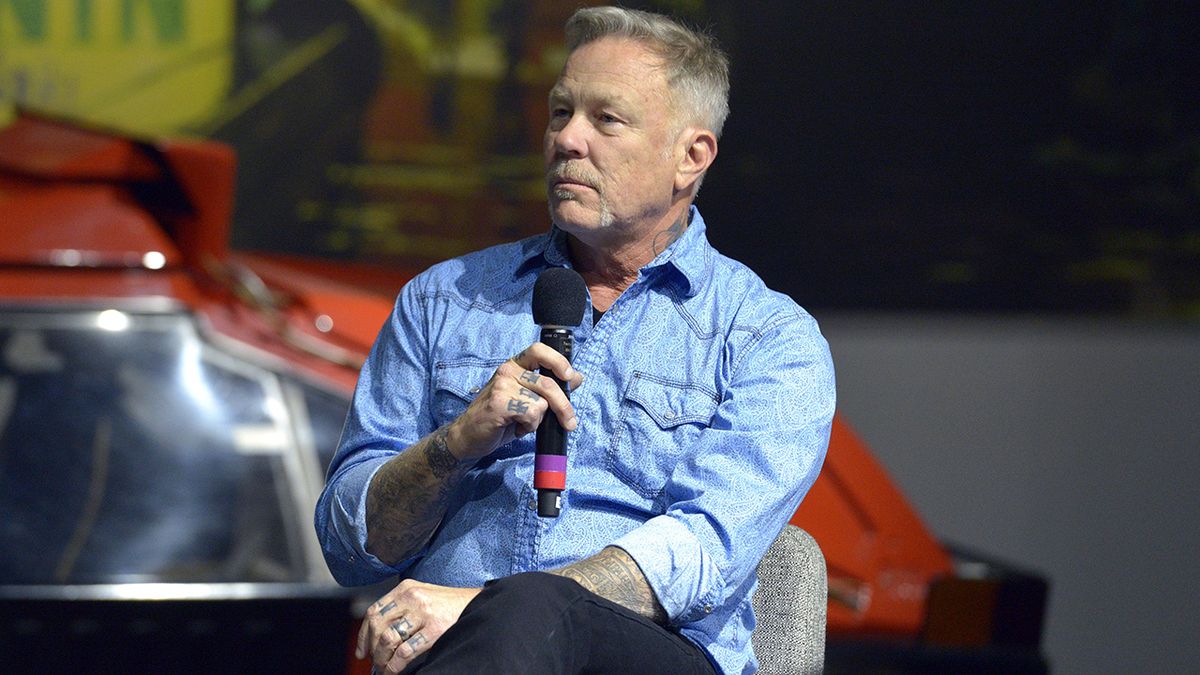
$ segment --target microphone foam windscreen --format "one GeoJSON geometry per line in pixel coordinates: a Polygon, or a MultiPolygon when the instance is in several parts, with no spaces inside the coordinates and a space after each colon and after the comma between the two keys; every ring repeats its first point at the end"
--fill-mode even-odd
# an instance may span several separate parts
{"type": "Polygon", "coordinates": [[[579,274],[572,269],[553,267],[542,272],[535,283],[532,302],[532,310],[534,321],[539,325],[576,326],[582,323],[584,314],[587,308],[587,290],[585,282],[579,274]]]}

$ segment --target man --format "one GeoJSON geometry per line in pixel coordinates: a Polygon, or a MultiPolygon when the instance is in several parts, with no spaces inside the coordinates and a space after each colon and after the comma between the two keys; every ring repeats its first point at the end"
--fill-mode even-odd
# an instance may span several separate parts
{"type": "Polygon", "coordinates": [[[727,112],[727,62],[712,39],[657,15],[612,7],[579,10],[567,23],[568,60],[550,95],[550,120],[544,140],[551,233],[438,264],[406,285],[365,364],[315,524],[332,572],[342,584],[370,583],[397,574],[405,580],[369,608],[358,647],[382,671],[540,673],[563,672],[747,672],[756,667],[749,641],[756,564],[815,479],[825,453],[834,403],[832,363],[813,319],[788,298],[768,290],[751,271],[710,248],[693,197],[717,153],[717,140],[727,112]],[[552,266],[575,268],[586,282],[592,309],[575,335],[574,365],[540,342],[528,307],[538,273],[552,266]],[[549,413],[568,430],[569,477],[558,518],[538,518],[532,484],[535,427],[549,413]],[[569,399],[539,368],[550,369],[572,389],[569,399]]]}

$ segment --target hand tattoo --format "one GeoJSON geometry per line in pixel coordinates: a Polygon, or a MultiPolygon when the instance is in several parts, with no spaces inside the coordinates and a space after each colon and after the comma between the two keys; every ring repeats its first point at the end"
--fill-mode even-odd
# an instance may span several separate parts
{"type": "Polygon", "coordinates": [[[520,414],[526,414],[529,409],[529,403],[515,398],[508,401],[507,410],[513,412],[520,414]]]}
{"type": "Polygon", "coordinates": [[[536,401],[541,398],[537,393],[533,391],[523,387],[519,388],[519,395],[529,398],[536,401]]]}
{"type": "Polygon", "coordinates": [[[530,384],[536,384],[541,376],[537,373],[528,370],[523,372],[519,379],[530,384]]]}

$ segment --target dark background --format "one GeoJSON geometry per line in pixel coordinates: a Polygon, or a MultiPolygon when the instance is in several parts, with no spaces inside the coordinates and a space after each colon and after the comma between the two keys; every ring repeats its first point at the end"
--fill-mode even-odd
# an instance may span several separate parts
{"type": "Polygon", "coordinates": [[[1120,313],[1200,317],[1200,41],[1194,36],[1200,13],[1195,3],[1111,2],[983,2],[764,2],[738,11],[723,7],[717,29],[733,52],[732,112],[718,162],[699,198],[719,248],[748,262],[772,284],[812,307],[884,309],[946,309],[1120,313]]]}
{"type": "MultiPolygon", "coordinates": [[[[1098,2],[833,0],[782,1],[678,0],[629,4],[675,14],[716,34],[732,56],[732,111],[716,162],[698,199],[715,244],[810,309],[921,310],[1109,315],[1200,320],[1200,68],[1200,4],[1134,0],[1098,2]]],[[[538,188],[545,94],[558,67],[546,54],[561,41],[561,25],[576,3],[524,0],[394,3],[428,30],[444,55],[485,33],[503,43],[502,71],[488,78],[430,69],[409,51],[384,49],[386,33],[343,3],[279,2],[260,12],[239,4],[239,79],[249,84],[289,47],[333,24],[347,26],[348,39],[257,109],[213,132],[238,146],[244,160],[235,242],[238,246],[418,268],[450,255],[541,231],[548,225],[538,188]]]]}

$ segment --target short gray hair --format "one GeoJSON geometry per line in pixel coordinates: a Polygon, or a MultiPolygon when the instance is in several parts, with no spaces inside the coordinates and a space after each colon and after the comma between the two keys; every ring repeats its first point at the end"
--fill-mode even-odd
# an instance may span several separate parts
{"type": "Polygon", "coordinates": [[[728,113],[729,59],[711,35],[685,26],[665,16],[648,12],[609,6],[579,9],[568,19],[565,30],[568,53],[584,45],[605,37],[621,37],[644,43],[663,60],[667,68],[667,80],[673,91],[677,115],[690,111],[698,122],[708,128],[719,138],[728,113]]]}

